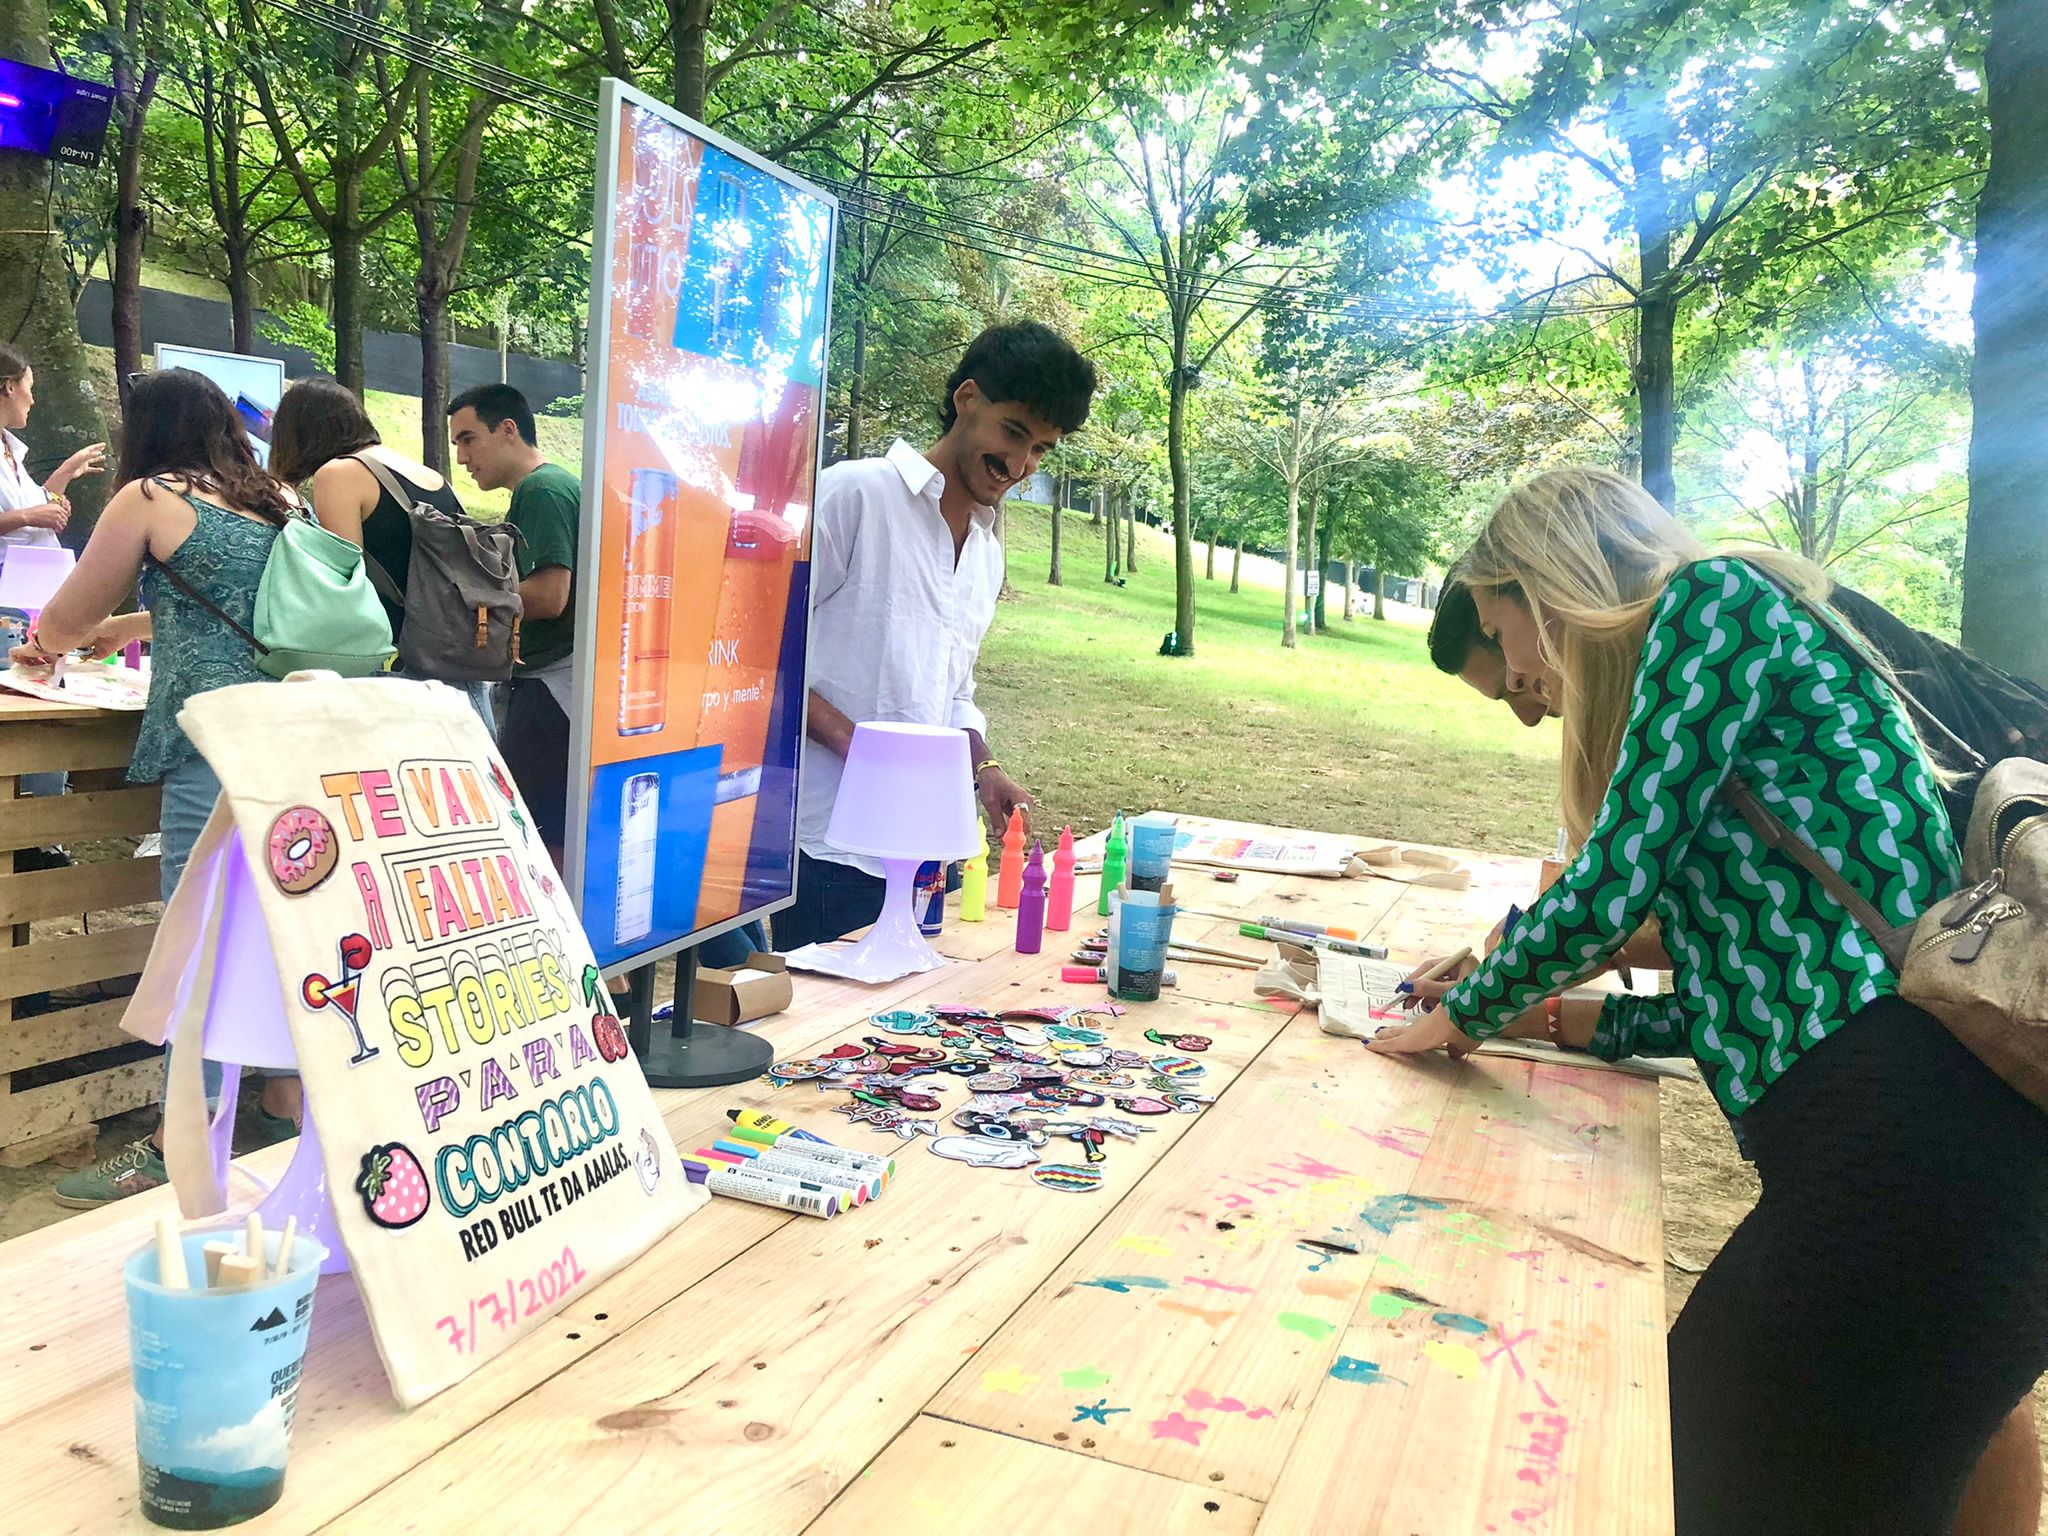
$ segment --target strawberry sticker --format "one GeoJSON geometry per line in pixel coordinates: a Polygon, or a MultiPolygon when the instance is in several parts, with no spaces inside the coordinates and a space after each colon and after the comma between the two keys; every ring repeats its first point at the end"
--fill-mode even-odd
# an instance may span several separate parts
{"type": "Polygon", "coordinates": [[[374,1146],[361,1158],[361,1170],[354,1187],[362,1199],[368,1217],[379,1226],[399,1230],[415,1223],[429,1210],[431,1202],[422,1167],[412,1152],[401,1144],[391,1143],[374,1146]]]}

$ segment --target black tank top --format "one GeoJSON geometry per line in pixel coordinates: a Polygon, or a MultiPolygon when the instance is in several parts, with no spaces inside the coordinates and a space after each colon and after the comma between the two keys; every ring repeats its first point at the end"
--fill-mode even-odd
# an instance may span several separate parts
{"type": "MultiPolygon", "coordinates": [[[[413,540],[411,521],[404,508],[381,483],[377,505],[362,525],[363,549],[390,577],[401,593],[406,590],[413,540]]],[[[389,464],[379,465],[403,486],[415,500],[456,516],[465,514],[461,502],[446,479],[438,489],[425,489],[389,464]]],[[[402,611],[388,601],[384,603],[395,641],[402,627],[402,611]]]]}

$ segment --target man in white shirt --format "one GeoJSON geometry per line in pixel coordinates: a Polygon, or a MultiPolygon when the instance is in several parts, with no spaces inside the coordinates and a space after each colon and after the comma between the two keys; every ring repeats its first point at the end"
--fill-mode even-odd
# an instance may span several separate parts
{"type": "Polygon", "coordinates": [[[1026,321],[992,327],[974,340],[951,378],[939,414],[942,436],[923,454],[899,439],[884,457],[839,463],[820,475],[814,514],[808,734],[801,769],[798,815],[799,864],[795,904],[773,918],[777,949],[836,939],[875,920],[884,888],[879,863],[835,848],[825,838],[855,722],[877,719],[966,729],[982,812],[999,835],[1013,808],[1029,808],[1029,798],[987,749],[987,720],[974,703],[974,668],[979,646],[992,620],[1003,577],[1003,552],[993,529],[996,502],[1036,471],[1046,452],[1085,422],[1096,383],[1095,369],[1068,342],[1043,325],[1026,321]]]}

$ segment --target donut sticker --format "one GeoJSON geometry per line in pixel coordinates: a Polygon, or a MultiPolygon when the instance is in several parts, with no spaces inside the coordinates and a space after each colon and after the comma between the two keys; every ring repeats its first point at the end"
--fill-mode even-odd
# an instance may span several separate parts
{"type": "Polygon", "coordinates": [[[305,894],[317,888],[330,877],[338,863],[338,841],[330,821],[317,809],[299,805],[280,814],[272,824],[267,841],[268,866],[276,885],[287,894],[305,894]]]}

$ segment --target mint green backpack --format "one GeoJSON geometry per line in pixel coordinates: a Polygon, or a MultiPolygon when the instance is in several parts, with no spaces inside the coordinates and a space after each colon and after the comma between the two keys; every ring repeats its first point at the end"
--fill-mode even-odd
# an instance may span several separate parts
{"type": "Polygon", "coordinates": [[[245,639],[257,651],[257,669],[275,679],[300,670],[329,670],[348,677],[387,672],[396,656],[389,621],[366,570],[360,547],[322,527],[309,515],[294,515],[280,528],[259,581],[250,629],[243,626],[153,557],[150,563],[158,574],[245,639]]]}

